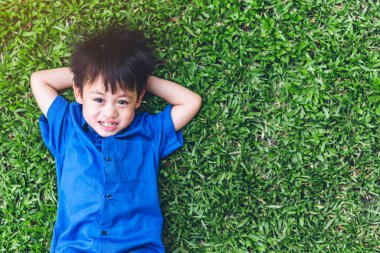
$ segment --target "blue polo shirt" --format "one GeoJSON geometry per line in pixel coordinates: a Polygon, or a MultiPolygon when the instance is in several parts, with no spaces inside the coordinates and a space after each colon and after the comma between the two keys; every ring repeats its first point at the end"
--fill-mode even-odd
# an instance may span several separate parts
{"type": "Polygon", "coordinates": [[[83,118],[81,105],[77,103],[70,103],[59,95],[54,101],[48,111],[48,119],[41,115],[40,126],[43,140],[55,158],[56,165],[58,196],[58,211],[53,233],[51,252],[87,252],[165,252],[162,240],[162,228],[163,220],[160,208],[157,183],[159,161],[183,145],[183,140],[181,132],[176,132],[171,117],[171,106],[169,105],[159,114],[137,113],[132,123],[125,129],[111,137],[103,138],[90,128],[83,118]]]}

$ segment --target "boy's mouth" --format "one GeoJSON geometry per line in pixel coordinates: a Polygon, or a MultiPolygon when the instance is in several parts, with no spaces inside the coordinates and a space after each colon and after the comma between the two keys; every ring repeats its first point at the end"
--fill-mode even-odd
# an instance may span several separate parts
{"type": "Polygon", "coordinates": [[[99,123],[101,126],[103,130],[112,132],[116,130],[118,127],[118,123],[112,122],[99,121],[99,123]]]}
{"type": "Polygon", "coordinates": [[[100,124],[106,127],[113,127],[119,125],[117,123],[111,122],[113,123],[109,122],[99,121],[100,124]]]}

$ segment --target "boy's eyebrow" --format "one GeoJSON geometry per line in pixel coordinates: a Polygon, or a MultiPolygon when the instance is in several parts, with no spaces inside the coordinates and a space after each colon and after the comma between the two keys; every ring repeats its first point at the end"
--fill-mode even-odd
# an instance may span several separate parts
{"type": "Polygon", "coordinates": [[[96,90],[97,91],[90,91],[91,94],[98,94],[102,95],[106,94],[100,91],[96,90]]]}
{"type": "MultiPolygon", "coordinates": [[[[122,93],[117,95],[120,97],[125,97],[130,98],[132,99],[133,97],[134,96],[127,93],[122,93]]],[[[90,91],[90,94],[103,95],[105,95],[105,93],[101,91],[97,90],[93,91],[90,91]]]]}
{"type": "Polygon", "coordinates": [[[129,98],[133,98],[133,95],[132,95],[128,93],[124,92],[124,93],[119,94],[119,96],[124,96],[129,98]]]}

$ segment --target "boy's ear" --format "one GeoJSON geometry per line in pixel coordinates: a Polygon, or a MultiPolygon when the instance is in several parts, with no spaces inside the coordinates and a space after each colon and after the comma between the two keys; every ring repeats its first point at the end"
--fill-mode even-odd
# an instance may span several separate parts
{"type": "Polygon", "coordinates": [[[83,102],[82,96],[80,90],[74,82],[73,85],[74,94],[76,101],[80,104],[84,103],[83,102]]]}
{"type": "Polygon", "coordinates": [[[145,94],[145,89],[143,89],[140,94],[140,96],[139,96],[135,106],[135,109],[139,108],[141,104],[143,97],[145,94]]]}

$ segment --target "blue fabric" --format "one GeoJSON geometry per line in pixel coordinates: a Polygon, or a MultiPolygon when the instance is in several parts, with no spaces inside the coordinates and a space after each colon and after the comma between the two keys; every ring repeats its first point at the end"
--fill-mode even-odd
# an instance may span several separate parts
{"type": "Polygon", "coordinates": [[[48,110],[48,119],[41,115],[40,126],[43,140],[55,158],[56,164],[58,195],[58,212],[52,239],[51,252],[87,252],[165,252],[161,238],[163,220],[160,207],[157,184],[159,161],[165,157],[183,145],[183,140],[181,132],[176,132],[170,115],[171,109],[170,104],[159,114],[138,113],[129,127],[111,137],[103,138],[89,127],[82,116],[82,106],[77,103],[70,103],[59,95],[48,110]]]}

